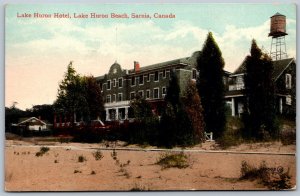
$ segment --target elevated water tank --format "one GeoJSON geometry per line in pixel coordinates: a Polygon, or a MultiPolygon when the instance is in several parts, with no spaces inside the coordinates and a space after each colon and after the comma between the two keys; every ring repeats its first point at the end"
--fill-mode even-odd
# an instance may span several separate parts
{"type": "Polygon", "coordinates": [[[271,17],[270,30],[269,36],[273,36],[271,37],[275,38],[287,35],[286,30],[286,16],[281,14],[277,12],[276,14],[271,17]]]}

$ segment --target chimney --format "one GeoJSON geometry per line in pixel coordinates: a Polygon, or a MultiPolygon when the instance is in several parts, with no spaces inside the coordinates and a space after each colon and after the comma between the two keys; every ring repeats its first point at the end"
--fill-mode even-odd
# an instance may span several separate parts
{"type": "Polygon", "coordinates": [[[139,62],[135,61],[134,62],[134,72],[136,73],[140,71],[140,66],[139,62]]]}

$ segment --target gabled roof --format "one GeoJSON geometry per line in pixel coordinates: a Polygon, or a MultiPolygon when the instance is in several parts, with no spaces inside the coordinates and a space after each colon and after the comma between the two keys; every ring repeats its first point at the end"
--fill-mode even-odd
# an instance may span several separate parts
{"type": "MultiPolygon", "coordinates": [[[[273,71],[273,77],[276,81],[279,77],[283,72],[290,64],[290,63],[295,60],[292,58],[289,58],[285,59],[273,61],[274,70],[273,71]]],[[[243,61],[241,65],[233,72],[233,75],[240,74],[244,74],[246,71],[246,62],[247,56],[243,61]]]]}
{"type": "Polygon", "coordinates": [[[26,124],[28,122],[34,125],[38,125],[43,124],[41,125],[46,125],[46,122],[43,121],[35,117],[31,117],[29,118],[20,120],[22,121],[17,124],[18,125],[26,124]]]}

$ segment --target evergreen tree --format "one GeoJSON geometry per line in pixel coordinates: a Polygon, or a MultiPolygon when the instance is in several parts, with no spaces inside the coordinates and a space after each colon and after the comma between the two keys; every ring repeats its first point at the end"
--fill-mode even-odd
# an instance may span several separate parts
{"type": "Polygon", "coordinates": [[[183,104],[180,95],[180,89],[178,83],[178,79],[175,72],[171,72],[171,75],[170,79],[169,84],[165,98],[166,106],[162,114],[161,119],[161,134],[162,142],[165,146],[170,147],[176,145],[185,145],[183,146],[192,145],[195,143],[193,122],[190,118],[190,113],[186,109],[183,104]]]}
{"type": "Polygon", "coordinates": [[[244,120],[246,131],[247,136],[252,137],[259,139],[263,139],[267,135],[275,136],[278,128],[275,122],[276,121],[275,104],[275,100],[274,81],[272,77],[273,70],[273,66],[271,58],[260,50],[255,40],[253,40],[252,43],[250,56],[247,57],[246,62],[246,73],[244,77],[245,83],[245,91],[247,96],[246,109],[246,114],[244,120]]]}
{"type": "Polygon", "coordinates": [[[224,96],[225,90],[223,81],[223,77],[224,71],[223,72],[224,65],[224,61],[222,57],[222,54],[216,42],[215,41],[211,32],[209,33],[203,47],[202,51],[197,60],[197,68],[199,72],[199,75],[197,79],[197,86],[199,94],[201,98],[202,105],[204,110],[204,119],[206,126],[206,131],[210,132],[212,131],[216,137],[220,137],[224,131],[226,122],[225,113],[225,107],[224,96]]]}
{"type": "Polygon", "coordinates": [[[193,139],[193,143],[199,143],[204,141],[205,140],[204,135],[204,130],[205,126],[203,114],[203,109],[201,103],[201,99],[198,93],[198,91],[195,83],[189,80],[186,90],[182,99],[184,104],[185,110],[188,116],[191,121],[193,128],[193,133],[192,131],[193,139]]]}

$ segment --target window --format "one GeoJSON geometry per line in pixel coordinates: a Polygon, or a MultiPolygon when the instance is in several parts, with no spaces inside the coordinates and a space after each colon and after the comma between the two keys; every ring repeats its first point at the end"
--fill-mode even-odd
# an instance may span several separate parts
{"type": "Polygon", "coordinates": [[[113,94],[112,102],[116,102],[116,94],[113,94]]]}
{"type": "Polygon", "coordinates": [[[158,99],[159,97],[159,88],[154,88],[153,91],[153,97],[154,99],[158,99]]]}
{"type": "Polygon", "coordinates": [[[146,99],[150,99],[150,90],[146,90],[146,99]]]}
{"type": "Polygon", "coordinates": [[[166,87],[162,87],[162,97],[164,98],[166,94],[166,87]]]}
{"type": "Polygon", "coordinates": [[[142,91],[138,91],[138,94],[140,98],[143,98],[144,96],[144,91],[140,90],[142,91]]]}
{"type": "Polygon", "coordinates": [[[135,97],[135,92],[131,92],[130,95],[130,100],[133,100],[135,97]]]}
{"type": "Polygon", "coordinates": [[[110,103],[111,101],[111,95],[107,95],[106,98],[106,103],[110,103]]]}
{"type": "Polygon", "coordinates": [[[150,74],[147,74],[147,82],[150,82],[150,74]]]}
{"type": "Polygon", "coordinates": [[[122,93],[118,93],[118,101],[122,101],[123,97],[122,93]]]}
{"type": "Polygon", "coordinates": [[[118,87],[121,88],[123,87],[123,78],[119,78],[118,81],[118,87]]]}
{"type": "Polygon", "coordinates": [[[159,74],[157,70],[154,75],[154,81],[158,81],[159,79],[159,74]]]}
{"type": "Polygon", "coordinates": [[[286,75],[285,80],[286,88],[289,89],[293,88],[292,87],[292,78],[291,74],[286,74],[285,77],[286,75]]]}
{"type": "Polygon", "coordinates": [[[135,79],[134,75],[131,79],[131,85],[134,86],[135,84],[135,79]]]}
{"type": "Polygon", "coordinates": [[[114,86],[112,87],[116,87],[116,79],[113,79],[112,85],[114,86]]]}
{"type": "Polygon", "coordinates": [[[141,86],[144,82],[144,78],[143,75],[140,75],[139,78],[139,83],[141,86]]]}
{"type": "Polygon", "coordinates": [[[166,78],[166,70],[163,70],[163,78],[166,78]]]}
{"type": "Polygon", "coordinates": [[[107,82],[107,90],[110,90],[111,88],[111,81],[109,79],[107,82]]]}
{"type": "Polygon", "coordinates": [[[291,95],[287,95],[286,98],[286,105],[292,105],[292,100],[291,95]]]}
{"type": "Polygon", "coordinates": [[[192,79],[196,79],[197,77],[197,73],[196,69],[193,69],[192,72],[192,79]]]}

